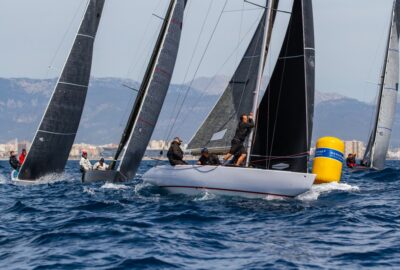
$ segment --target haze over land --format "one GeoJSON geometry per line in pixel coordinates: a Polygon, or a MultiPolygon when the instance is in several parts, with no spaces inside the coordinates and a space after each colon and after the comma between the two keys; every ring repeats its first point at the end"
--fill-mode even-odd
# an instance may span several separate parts
{"type": "MultiPolygon", "coordinates": [[[[138,83],[133,81],[110,78],[92,78],[84,111],[81,124],[76,141],[78,143],[102,144],[118,142],[127,119],[136,94],[122,85],[126,84],[130,86],[138,87],[138,83]]],[[[42,80],[21,78],[17,79],[10,79],[0,78],[0,121],[3,130],[0,134],[0,142],[6,142],[15,138],[31,140],[44,111],[56,80],[42,80]]],[[[374,111],[374,105],[340,95],[325,93],[317,91],[314,122],[314,138],[326,135],[337,136],[345,140],[350,140],[354,139],[363,141],[367,140],[374,111]]],[[[171,136],[179,135],[188,141],[212,108],[225,87],[227,78],[223,76],[212,78],[200,78],[195,80],[179,115],[171,136]]],[[[152,139],[159,139],[166,140],[171,121],[176,115],[188,86],[172,84],[152,139]]],[[[398,108],[391,146],[395,147],[400,145],[400,105],[398,108]]]]}

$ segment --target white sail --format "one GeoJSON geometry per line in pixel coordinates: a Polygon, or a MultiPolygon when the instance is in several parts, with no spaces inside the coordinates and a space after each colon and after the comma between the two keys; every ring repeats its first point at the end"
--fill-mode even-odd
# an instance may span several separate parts
{"type": "Polygon", "coordinates": [[[399,25],[400,3],[399,1],[395,1],[391,23],[386,56],[382,76],[382,82],[380,86],[380,93],[378,98],[377,111],[375,122],[364,158],[364,163],[370,167],[379,170],[383,169],[390,141],[396,109],[399,78],[399,25]]]}

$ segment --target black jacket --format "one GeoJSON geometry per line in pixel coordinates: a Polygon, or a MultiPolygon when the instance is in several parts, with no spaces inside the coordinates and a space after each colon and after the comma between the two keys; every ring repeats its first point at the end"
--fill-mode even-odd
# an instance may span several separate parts
{"type": "Polygon", "coordinates": [[[242,142],[244,142],[247,137],[250,133],[252,128],[254,128],[254,123],[252,119],[249,119],[247,123],[240,121],[236,130],[235,135],[233,139],[242,142]]]}
{"type": "Polygon", "coordinates": [[[201,164],[202,165],[221,165],[220,161],[217,156],[213,154],[209,154],[208,158],[202,155],[199,159],[199,161],[201,164]]]}
{"type": "Polygon", "coordinates": [[[21,165],[17,158],[15,157],[17,156],[10,156],[9,161],[10,166],[15,170],[18,170],[19,169],[21,165]]]}
{"type": "Polygon", "coordinates": [[[177,165],[181,165],[188,164],[184,161],[183,160],[183,152],[178,143],[174,141],[175,142],[172,142],[167,154],[167,156],[171,165],[173,166],[177,165]]]}

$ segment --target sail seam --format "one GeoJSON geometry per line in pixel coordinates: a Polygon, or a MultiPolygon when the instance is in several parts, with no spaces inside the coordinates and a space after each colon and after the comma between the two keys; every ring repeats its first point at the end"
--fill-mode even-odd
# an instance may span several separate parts
{"type": "Polygon", "coordinates": [[[74,84],[75,83],[61,82],[60,80],[59,84],[63,84],[68,85],[82,87],[83,88],[87,88],[88,86],[89,85],[74,84]]]}
{"type": "Polygon", "coordinates": [[[84,34],[77,34],[77,36],[87,37],[88,38],[95,39],[95,37],[93,36],[88,35],[84,34]]]}
{"type": "Polygon", "coordinates": [[[304,55],[289,56],[283,57],[278,58],[280,59],[289,59],[298,58],[302,58],[306,55],[302,54],[304,55]]]}
{"type": "Polygon", "coordinates": [[[54,132],[42,130],[38,130],[38,132],[46,133],[56,135],[60,135],[67,136],[76,135],[76,133],[64,133],[54,132]]]}

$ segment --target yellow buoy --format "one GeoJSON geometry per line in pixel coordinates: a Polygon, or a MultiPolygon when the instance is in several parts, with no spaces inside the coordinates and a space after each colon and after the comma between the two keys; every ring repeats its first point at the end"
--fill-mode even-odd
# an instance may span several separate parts
{"type": "Polygon", "coordinates": [[[313,163],[312,173],[317,175],[316,176],[315,184],[320,184],[334,182],[339,182],[341,178],[344,156],[344,152],[345,146],[343,141],[337,138],[333,137],[323,137],[318,140],[316,145],[315,156],[313,163]]]}

